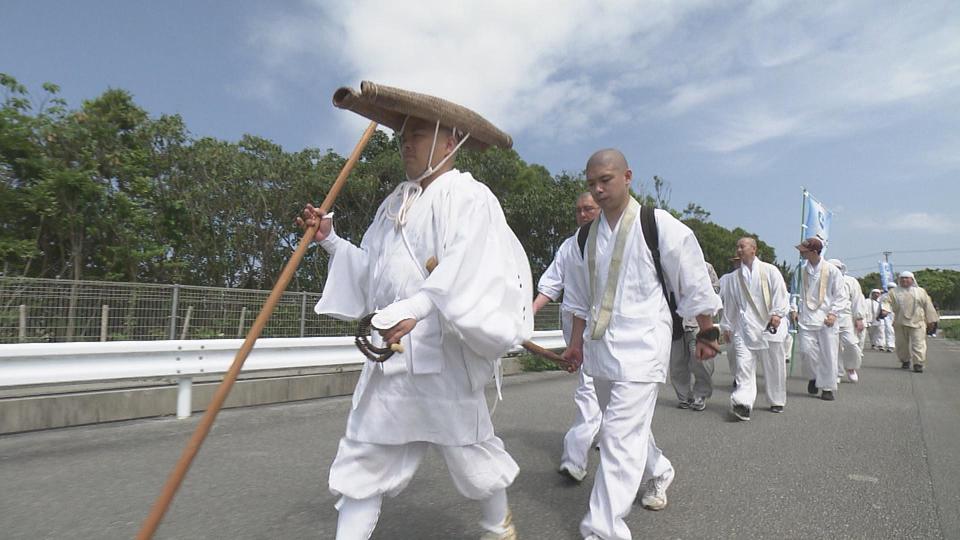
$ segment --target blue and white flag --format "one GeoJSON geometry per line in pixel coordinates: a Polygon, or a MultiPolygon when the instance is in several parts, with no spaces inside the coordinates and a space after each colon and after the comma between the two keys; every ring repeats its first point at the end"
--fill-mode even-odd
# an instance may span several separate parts
{"type": "Polygon", "coordinates": [[[891,263],[882,261],[878,261],[880,278],[883,290],[887,291],[891,285],[895,285],[895,277],[891,263]]]}
{"type": "Polygon", "coordinates": [[[826,207],[807,192],[804,192],[804,205],[803,238],[818,237],[824,242],[824,253],[829,241],[829,231],[832,218],[832,213],[826,207]]]}

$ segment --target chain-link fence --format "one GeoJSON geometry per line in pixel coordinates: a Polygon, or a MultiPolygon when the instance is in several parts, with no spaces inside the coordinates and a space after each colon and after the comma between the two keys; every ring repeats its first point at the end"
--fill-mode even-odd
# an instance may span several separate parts
{"type": "MultiPolygon", "coordinates": [[[[0,343],[142,340],[238,338],[245,336],[269,295],[268,291],[172,285],[161,285],[5,277],[0,277],[0,343]]],[[[313,307],[321,295],[317,293],[285,292],[261,335],[265,337],[304,337],[352,335],[356,325],[314,314],[313,307]]],[[[538,313],[535,327],[539,330],[559,328],[559,308],[551,303],[538,313]]]]}

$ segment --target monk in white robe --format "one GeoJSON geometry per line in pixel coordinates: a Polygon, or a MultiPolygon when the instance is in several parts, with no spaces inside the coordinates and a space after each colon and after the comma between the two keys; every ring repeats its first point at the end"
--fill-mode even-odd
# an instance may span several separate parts
{"type": "MultiPolygon", "coordinates": [[[[579,373],[580,382],[574,394],[574,401],[576,408],[576,415],[573,423],[563,438],[561,460],[557,471],[580,483],[586,476],[589,453],[600,427],[601,413],[592,378],[580,368],[579,373]]],[[[538,284],[538,294],[533,303],[534,314],[546,304],[560,299],[563,293],[565,280],[569,279],[567,268],[581,258],[576,233],[563,242],[558,250],[554,259],[541,277],[538,284]]],[[[575,216],[578,227],[590,222],[595,219],[600,210],[589,191],[579,195],[576,205],[575,216]]],[[[561,305],[560,314],[565,343],[569,344],[572,321],[572,313],[568,307],[561,305]]]]}
{"type": "MultiPolygon", "coordinates": [[[[882,350],[889,353],[894,351],[896,345],[894,328],[895,314],[886,311],[882,311],[880,317],[881,323],[882,345],[882,350]]],[[[889,296],[896,287],[895,283],[889,283],[887,289],[879,298],[881,305],[887,301],[889,296]]]]}
{"type": "Polygon", "coordinates": [[[801,268],[801,289],[797,304],[791,307],[793,316],[797,321],[798,329],[799,351],[805,376],[809,379],[807,392],[815,396],[821,389],[821,400],[834,401],[837,387],[839,336],[837,323],[840,313],[849,307],[849,299],[840,270],[820,257],[824,244],[818,237],[810,237],[796,247],[805,261],[801,268]]]}
{"type": "Polygon", "coordinates": [[[736,357],[736,389],[730,394],[731,410],[734,416],[741,420],[749,420],[757,395],[757,366],[762,364],[764,375],[766,396],[772,412],[778,413],[783,412],[786,399],[786,373],[784,343],[788,330],[789,297],[784,279],[778,268],[757,258],[757,243],[753,237],[743,237],[737,241],[737,252],[741,260],[740,268],[727,284],[728,290],[724,305],[722,327],[731,329],[736,357]]]}
{"type": "MultiPolygon", "coordinates": [[[[672,337],[672,318],[652,257],[643,237],[639,205],[629,192],[632,174],[622,153],[613,149],[596,152],[587,163],[586,174],[588,185],[602,211],[590,229],[584,258],[571,268],[572,278],[565,289],[566,301],[574,313],[572,339],[563,357],[575,366],[583,362],[584,370],[593,378],[603,413],[600,434],[600,462],[591,494],[588,512],[579,527],[583,537],[610,540],[631,539],[631,533],[623,518],[630,512],[641,485],[647,483],[640,502],[649,509],[666,507],[666,489],[675,477],[673,467],[657,448],[650,429],[660,382],[665,382],[672,337]]],[[[677,295],[677,313],[683,317],[696,317],[704,340],[697,344],[697,357],[704,360],[716,355],[719,330],[713,326],[712,317],[722,306],[706,272],[702,252],[692,231],[665,211],[655,210],[663,275],[669,289],[677,295]]]]}
{"type": "Polygon", "coordinates": [[[864,306],[864,299],[859,281],[846,273],[846,266],[840,259],[830,259],[829,262],[838,268],[842,272],[844,285],[850,304],[840,312],[838,320],[839,336],[839,365],[838,376],[842,377],[845,372],[850,383],[857,383],[859,379],[858,371],[862,362],[862,352],[860,336],[864,328],[863,316],[864,306]]]}
{"type": "Polygon", "coordinates": [[[484,394],[484,386],[493,378],[501,356],[532,334],[532,283],[525,253],[506,222],[499,203],[490,190],[467,173],[454,169],[452,157],[458,146],[458,133],[436,123],[410,117],[403,128],[401,149],[408,178],[381,205],[359,247],[336,235],[331,220],[308,204],[302,225],[321,224],[316,238],[330,255],[329,270],[322,297],[314,311],[344,320],[354,320],[376,311],[372,326],[379,329],[386,344],[402,344],[403,350],[382,363],[365,362],[353,398],[352,408],[329,477],[330,491],[340,496],[337,540],[369,538],[376,524],[383,495],[396,496],[408,485],[427,449],[434,447],[443,456],[458,492],[481,503],[484,538],[503,539],[516,538],[504,491],[516,477],[519,468],[495,435],[484,394]],[[426,267],[430,258],[438,262],[431,274],[426,267]]]}
{"type": "Polygon", "coordinates": [[[865,301],[865,313],[866,311],[865,323],[868,329],[871,350],[883,350],[883,321],[880,317],[881,311],[881,304],[879,300],[882,293],[881,289],[872,289],[869,296],[865,301]]]}
{"type": "Polygon", "coordinates": [[[934,323],[938,322],[939,316],[927,292],[917,285],[913,272],[900,272],[898,279],[898,286],[889,292],[882,308],[885,313],[894,315],[894,330],[896,338],[896,350],[902,369],[909,369],[912,363],[914,372],[922,373],[926,362],[926,337],[934,323]]]}

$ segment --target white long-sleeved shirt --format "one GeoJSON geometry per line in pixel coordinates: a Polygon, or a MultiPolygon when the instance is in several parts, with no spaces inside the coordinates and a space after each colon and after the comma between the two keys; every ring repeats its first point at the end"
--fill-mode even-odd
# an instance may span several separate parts
{"type": "MultiPolygon", "coordinates": [[[[665,382],[672,341],[672,318],[657,275],[651,253],[644,240],[640,216],[635,220],[626,240],[609,326],[599,340],[590,339],[594,315],[600,305],[605,288],[616,239],[622,219],[611,226],[601,212],[596,238],[596,290],[591,292],[587,257],[580,258],[570,267],[571,277],[565,289],[565,303],[575,315],[587,321],[584,336],[584,370],[589,375],[615,381],[650,382],[665,382]]],[[[713,315],[721,308],[721,302],[710,281],[701,249],[692,231],[685,225],[665,211],[655,210],[662,268],[668,286],[677,296],[677,312],[682,317],[694,317],[701,314],[713,315]]]]}

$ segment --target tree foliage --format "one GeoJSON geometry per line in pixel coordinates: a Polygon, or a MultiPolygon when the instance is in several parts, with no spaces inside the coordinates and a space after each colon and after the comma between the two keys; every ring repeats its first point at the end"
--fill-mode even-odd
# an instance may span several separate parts
{"type": "MultiPolygon", "coordinates": [[[[5,273],[18,275],[269,289],[302,236],[293,220],[306,201],[320,202],[346,160],[332,150],[306,149],[293,153],[266,139],[247,134],[235,142],[191,135],[179,115],[150,116],[125,90],[111,89],[72,110],[58,95],[57,85],[45,84],[38,98],[12,77],[0,73],[0,214],[0,255],[5,273]]],[[[463,151],[457,158],[458,166],[487,184],[501,202],[508,222],[526,247],[535,279],[547,267],[562,241],[575,232],[574,203],[586,186],[582,173],[551,174],[544,166],[524,162],[514,150],[493,149],[483,152],[463,151]]],[[[361,159],[336,204],[336,229],[341,236],[358,243],[382,201],[403,178],[403,167],[394,138],[378,131],[363,151],[361,159]]],[[[722,273],[727,270],[736,239],[749,233],[738,228],[731,231],[709,221],[710,212],[691,202],[683,212],[669,207],[670,183],[654,176],[650,193],[635,194],[643,204],[654,204],[670,211],[694,230],[708,259],[722,273]]],[[[327,259],[320,249],[311,249],[296,275],[292,289],[317,290],[323,285],[327,259]]],[[[772,262],[776,257],[771,247],[759,241],[761,258],[772,262]]]]}

